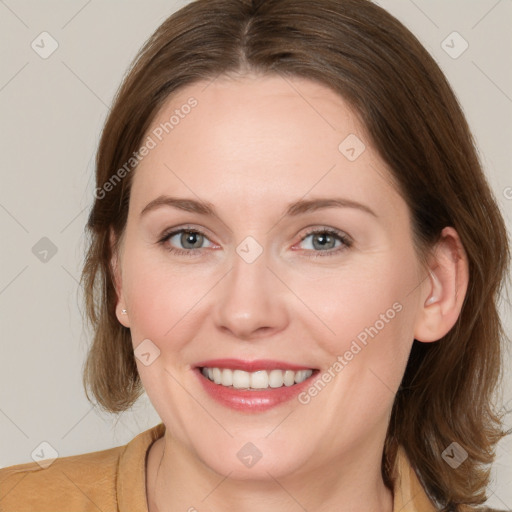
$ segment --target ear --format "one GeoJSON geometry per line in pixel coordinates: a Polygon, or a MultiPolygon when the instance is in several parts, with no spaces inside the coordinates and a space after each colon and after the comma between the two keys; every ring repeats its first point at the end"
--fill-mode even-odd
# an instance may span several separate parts
{"type": "Polygon", "coordinates": [[[111,228],[109,239],[112,257],[110,263],[117,299],[116,306],[116,317],[121,324],[126,327],[130,327],[129,317],[123,294],[121,266],[119,252],[119,244],[113,231],[111,228]]]}
{"type": "Polygon", "coordinates": [[[416,320],[414,336],[416,340],[423,342],[432,342],[440,339],[447,334],[455,324],[460,314],[467,290],[469,278],[469,271],[467,255],[455,229],[451,227],[445,227],[441,233],[440,239],[433,251],[433,260],[430,265],[428,278],[421,290],[421,304],[418,316],[416,320]]]}

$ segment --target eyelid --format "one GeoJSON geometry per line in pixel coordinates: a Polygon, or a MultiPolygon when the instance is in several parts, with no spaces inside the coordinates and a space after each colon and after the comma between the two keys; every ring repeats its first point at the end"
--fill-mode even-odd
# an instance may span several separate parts
{"type": "Polygon", "coordinates": [[[335,235],[344,240],[348,242],[353,242],[352,238],[345,232],[341,230],[334,228],[326,226],[319,226],[321,227],[306,228],[307,230],[301,237],[300,241],[302,241],[309,236],[313,234],[320,233],[327,233],[335,235]]]}
{"type": "MultiPolygon", "coordinates": [[[[213,246],[217,245],[211,240],[209,236],[203,228],[198,228],[188,225],[184,225],[166,229],[158,238],[156,244],[164,245],[168,241],[173,237],[183,232],[191,233],[195,233],[200,235],[207,239],[213,246]]],[[[207,248],[191,249],[181,249],[172,247],[172,249],[166,248],[167,251],[172,253],[179,254],[184,254],[188,256],[192,256],[197,254],[207,248]]]]}
{"type": "Polygon", "coordinates": [[[190,232],[197,233],[202,235],[206,238],[211,241],[209,233],[205,228],[199,228],[192,225],[183,225],[165,229],[158,237],[157,243],[164,241],[168,239],[172,236],[177,234],[181,232],[190,232]]]}
{"type": "Polygon", "coordinates": [[[307,257],[312,258],[334,256],[339,255],[352,247],[354,243],[353,239],[345,232],[335,228],[325,226],[321,227],[310,228],[305,234],[301,236],[299,243],[303,241],[310,236],[319,233],[324,234],[324,233],[337,238],[341,241],[341,245],[339,247],[323,251],[305,250],[306,252],[311,253],[307,257]]]}

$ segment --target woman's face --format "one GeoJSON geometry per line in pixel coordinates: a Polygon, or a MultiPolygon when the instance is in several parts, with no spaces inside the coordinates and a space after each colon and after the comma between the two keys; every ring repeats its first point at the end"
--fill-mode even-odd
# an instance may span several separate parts
{"type": "Polygon", "coordinates": [[[166,102],[143,139],[148,149],[133,176],[128,219],[119,254],[119,307],[127,308],[127,315],[117,314],[121,322],[130,327],[142,384],[166,427],[185,452],[221,474],[237,478],[264,478],[308,471],[332,461],[362,461],[361,457],[373,457],[372,463],[379,463],[393,400],[403,374],[425,295],[424,276],[414,250],[407,205],[391,184],[390,175],[347,103],[330,89],[305,79],[248,76],[236,79],[224,77],[186,87],[166,102]],[[202,367],[209,367],[217,384],[202,374],[202,367]]]}

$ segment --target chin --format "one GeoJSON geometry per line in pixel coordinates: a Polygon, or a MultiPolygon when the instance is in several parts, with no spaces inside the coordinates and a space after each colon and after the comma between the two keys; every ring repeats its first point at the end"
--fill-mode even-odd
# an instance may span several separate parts
{"type": "Polygon", "coordinates": [[[288,443],[278,436],[271,440],[264,438],[270,430],[266,430],[263,436],[238,436],[223,443],[215,443],[210,440],[210,444],[200,446],[196,452],[203,464],[220,475],[225,476],[229,475],[229,479],[241,480],[268,481],[274,478],[282,478],[295,473],[304,468],[307,461],[312,455],[314,451],[305,447],[304,442],[291,443],[288,437],[288,443]]]}

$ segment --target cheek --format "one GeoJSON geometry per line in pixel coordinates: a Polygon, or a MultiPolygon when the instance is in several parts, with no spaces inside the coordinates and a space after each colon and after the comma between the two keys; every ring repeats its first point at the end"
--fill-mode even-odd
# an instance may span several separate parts
{"type": "Polygon", "coordinates": [[[310,335],[322,349],[324,361],[323,375],[327,392],[320,391],[324,386],[311,386],[301,397],[302,403],[311,405],[311,416],[328,415],[333,423],[348,436],[356,436],[373,426],[388,414],[403,376],[413,339],[415,315],[414,298],[412,292],[416,278],[416,267],[413,260],[392,265],[393,258],[383,258],[378,264],[357,268],[353,266],[345,273],[326,279],[322,288],[317,288],[314,295],[309,295],[315,311],[329,329],[324,329],[325,335],[319,336],[318,319],[316,325],[316,334],[311,321],[310,335]],[[337,416],[335,412],[326,412],[329,408],[333,410],[360,411],[357,416],[346,417],[337,416]]]}
{"type": "Polygon", "coordinates": [[[198,327],[195,321],[196,311],[200,309],[202,300],[208,293],[218,279],[202,266],[170,264],[164,252],[160,253],[143,247],[135,243],[131,246],[127,243],[123,265],[123,290],[130,315],[130,327],[134,346],[147,338],[151,340],[162,350],[172,340],[173,350],[180,350],[179,337],[175,334],[192,331],[198,327]]]}
{"type": "Polygon", "coordinates": [[[310,285],[309,292],[304,281],[302,289],[297,292],[303,297],[307,297],[308,304],[325,326],[323,330],[326,334],[322,338],[328,352],[332,354],[349,348],[351,341],[358,340],[363,346],[366,340],[390,336],[391,343],[398,342],[399,333],[403,334],[404,326],[411,324],[410,292],[414,288],[416,271],[413,261],[402,261],[398,264],[393,262],[391,255],[383,255],[380,259],[364,262],[341,269],[320,280],[316,280],[314,286],[310,285]]]}
{"type": "Polygon", "coordinates": [[[333,379],[331,390],[348,409],[357,406],[361,411],[361,429],[366,421],[368,425],[376,419],[373,415],[385,415],[400,384],[413,340],[414,326],[416,312],[413,291],[417,284],[417,265],[412,253],[410,258],[404,257],[409,253],[403,252],[399,261],[394,254],[387,253],[362,265],[353,265],[344,272],[334,273],[310,294],[312,307],[328,328],[322,330],[327,334],[320,336],[312,329],[310,333],[321,347],[325,358],[325,366],[333,379]]]}

